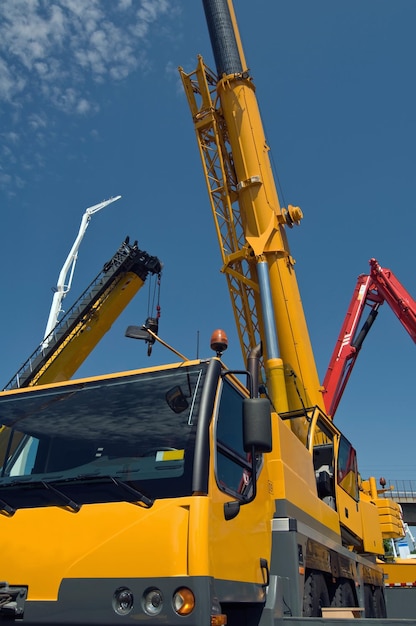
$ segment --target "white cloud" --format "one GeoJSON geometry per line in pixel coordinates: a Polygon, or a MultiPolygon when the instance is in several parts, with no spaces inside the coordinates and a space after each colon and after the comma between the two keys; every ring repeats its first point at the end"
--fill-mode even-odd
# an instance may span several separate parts
{"type": "Polygon", "coordinates": [[[82,98],[78,101],[77,106],[77,112],[81,114],[85,114],[91,111],[91,103],[86,100],[87,99],[82,98]]]}
{"type": "Polygon", "coordinates": [[[159,15],[167,12],[169,8],[168,0],[142,0],[141,5],[137,12],[138,21],[142,21],[150,23],[156,20],[159,15]]]}
{"type": "Polygon", "coordinates": [[[41,114],[35,113],[31,113],[28,118],[28,122],[31,128],[34,130],[45,128],[47,124],[46,116],[41,114]]]}
{"type": "Polygon", "coordinates": [[[3,134],[3,136],[7,141],[8,143],[17,144],[19,140],[19,136],[16,132],[12,131],[10,131],[8,132],[3,134]]]}
{"type": "Polygon", "coordinates": [[[0,108],[3,131],[0,135],[0,190],[23,186],[24,181],[18,177],[14,165],[18,163],[23,171],[31,171],[45,166],[44,158],[27,146],[43,148],[55,137],[56,117],[58,113],[77,116],[94,115],[99,109],[99,99],[93,85],[118,82],[125,79],[135,70],[148,70],[149,39],[153,27],[158,26],[162,18],[173,17],[177,0],[0,0],[0,108]]]}
{"type": "Polygon", "coordinates": [[[9,174],[5,173],[2,171],[0,171],[0,185],[8,184],[11,180],[11,176],[9,174]]]}
{"type": "Polygon", "coordinates": [[[94,0],[1,0],[0,5],[0,101],[16,106],[33,94],[42,95],[55,107],[64,111],[83,114],[95,109],[85,92],[81,97],[82,88],[88,81],[121,80],[147,61],[144,52],[146,38],[152,25],[171,10],[173,0],[122,0],[110,3],[94,0]]]}
{"type": "Polygon", "coordinates": [[[22,76],[17,76],[12,73],[5,59],[0,57],[0,100],[5,100],[10,101],[14,95],[22,91],[25,87],[26,81],[22,76]]]}

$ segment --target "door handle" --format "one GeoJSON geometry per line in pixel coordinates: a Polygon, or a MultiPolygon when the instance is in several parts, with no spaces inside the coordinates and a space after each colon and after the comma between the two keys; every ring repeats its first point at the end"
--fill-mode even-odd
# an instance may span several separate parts
{"type": "Polygon", "coordinates": [[[269,586],[270,582],[270,574],[267,559],[261,558],[260,559],[260,567],[262,571],[263,581],[263,588],[265,588],[269,586]]]}

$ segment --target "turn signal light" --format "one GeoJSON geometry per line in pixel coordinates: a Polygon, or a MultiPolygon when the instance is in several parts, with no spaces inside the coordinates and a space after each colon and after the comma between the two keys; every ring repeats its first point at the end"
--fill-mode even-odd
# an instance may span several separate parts
{"type": "Polygon", "coordinates": [[[211,615],[211,626],[225,626],[227,623],[227,615],[223,614],[214,614],[216,615],[211,615]]]}
{"type": "Polygon", "coordinates": [[[180,615],[189,615],[193,610],[195,606],[195,598],[193,592],[188,588],[183,587],[176,591],[173,597],[173,606],[176,612],[180,615]]]}

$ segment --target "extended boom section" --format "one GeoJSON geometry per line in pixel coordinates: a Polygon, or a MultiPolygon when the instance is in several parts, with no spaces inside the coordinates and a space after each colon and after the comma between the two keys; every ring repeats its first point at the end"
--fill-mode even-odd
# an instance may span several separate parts
{"type": "Polygon", "coordinates": [[[102,270],[46,338],[7,384],[4,389],[11,389],[67,380],[71,378],[134,296],[142,287],[148,274],[159,274],[162,268],[159,259],[139,249],[136,242],[132,245],[127,237],[114,255],[104,266],[102,270]]]}
{"type": "Polygon", "coordinates": [[[246,66],[233,12],[230,3],[205,1],[204,5],[217,67],[217,77],[205,65],[200,58],[196,72],[188,74],[180,70],[193,117],[223,259],[223,270],[227,277],[241,345],[245,355],[260,337],[271,337],[264,347],[267,354],[265,363],[269,392],[277,410],[286,411],[316,404],[322,406],[322,395],[294,270],[294,261],[290,252],[285,229],[299,223],[303,213],[296,207],[281,209],[270,164],[269,150],[264,133],[252,79],[246,66]],[[270,301],[266,292],[265,297],[273,306],[272,327],[268,330],[261,290],[270,290],[270,301]],[[259,278],[259,265],[266,262],[268,267],[266,283],[259,278]]]}

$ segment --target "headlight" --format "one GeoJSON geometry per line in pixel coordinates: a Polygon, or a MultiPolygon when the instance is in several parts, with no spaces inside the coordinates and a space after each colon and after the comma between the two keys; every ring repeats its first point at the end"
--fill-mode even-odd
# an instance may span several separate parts
{"type": "Polygon", "coordinates": [[[133,593],[127,588],[122,587],[116,590],[113,596],[113,608],[116,613],[120,615],[125,615],[129,614],[132,610],[134,605],[134,600],[133,593]]]}
{"type": "Polygon", "coordinates": [[[148,589],[145,593],[144,592],[142,605],[145,612],[149,615],[158,615],[162,611],[163,605],[163,596],[161,591],[157,588],[148,589]]]}
{"type": "Polygon", "coordinates": [[[173,598],[173,607],[176,612],[180,615],[186,615],[190,614],[193,610],[195,606],[195,598],[193,592],[189,589],[184,587],[179,589],[174,593],[173,598]]]}

